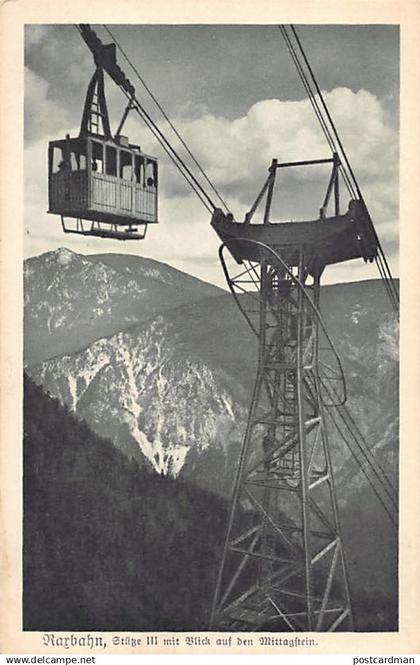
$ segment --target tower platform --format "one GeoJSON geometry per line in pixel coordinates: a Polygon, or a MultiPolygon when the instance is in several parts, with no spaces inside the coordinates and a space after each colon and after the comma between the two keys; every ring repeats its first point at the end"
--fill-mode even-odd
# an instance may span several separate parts
{"type": "Polygon", "coordinates": [[[299,251],[303,246],[308,259],[310,273],[314,274],[328,265],[359,258],[372,263],[377,254],[377,243],[370,219],[363,203],[357,200],[351,200],[346,214],[319,218],[315,220],[298,222],[270,222],[258,224],[234,221],[232,215],[225,214],[219,208],[213,213],[211,224],[223,242],[236,241],[230,245],[232,255],[239,264],[244,260],[261,261],[261,249],[251,241],[256,241],[270,247],[281,256],[287,254],[287,261],[290,266],[298,266],[299,251]]]}

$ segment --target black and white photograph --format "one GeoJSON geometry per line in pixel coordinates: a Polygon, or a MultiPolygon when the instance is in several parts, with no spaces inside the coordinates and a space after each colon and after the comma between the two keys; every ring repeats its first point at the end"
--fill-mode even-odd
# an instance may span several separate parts
{"type": "Polygon", "coordinates": [[[399,284],[398,278],[399,28],[395,25],[44,25],[25,26],[24,450],[23,623],[24,630],[313,632],[398,630],[398,338],[399,284]]]}
{"type": "MultiPolygon", "coordinates": [[[[6,115],[16,115],[16,173],[22,173],[13,228],[9,200],[0,249],[3,275],[14,273],[2,302],[2,439],[7,419],[13,430],[2,458],[6,556],[4,600],[13,608],[14,646],[31,645],[31,652],[87,647],[93,653],[206,652],[320,653],[329,633],[358,653],[405,636],[408,650],[415,642],[410,626],[419,580],[412,576],[418,531],[407,522],[417,485],[407,482],[420,469],[414,447],[415,393],[406,392],[416,323],[407,306],[414,284],[417,237],[406,243],[414,219],[407,219],[408,172],[420,166],[414,157],[408,168],[407,111],[407,21],[399,22],[397,13],[355,14],[284,12],[279,11],[212,15],[204,10],[146,21],[146,12],[71,11],[67,14],[29,13],[20,24],[21,93],[4,97],[6,115]],[[4,243],[13,236],[17,260],[4,243]]],[[[2,126],[1,143],[8,184],[13,174],[13,137],[2,126]]],[[[414,352],[412,379],[419,363],[414,352]]],[[[5,11],[19,15],[11,2],[5,11]]]]}

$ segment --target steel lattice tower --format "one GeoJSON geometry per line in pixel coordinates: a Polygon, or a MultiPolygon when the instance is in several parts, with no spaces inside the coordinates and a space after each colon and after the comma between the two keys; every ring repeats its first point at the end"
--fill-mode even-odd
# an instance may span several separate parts
{"type": "Polygon", "coordinates": [[[352,630],[353,624],[348,583],[324,411],[332,388],[337,397],[343,387],[341,365],[327,334],[318,310],[320,274],[310,277],[308,268],[315,256],[303,246],[271,249],[261,243],[241,240],[227,242],[224,247],[235,255],[234,243],[241,242],[240,251],[255,256],[257,260],[243,261],[239,275],[231,274],[221,251],[222,262],[229,285],[240,307],[258,338],[259,352],[257,375],[234,488],[233,500],[212,611],[211,628],[225,630],[327,631],[352,630]],[[321,360],[321,349],[330,354],[336,364],[334,369],[321,360]]]}

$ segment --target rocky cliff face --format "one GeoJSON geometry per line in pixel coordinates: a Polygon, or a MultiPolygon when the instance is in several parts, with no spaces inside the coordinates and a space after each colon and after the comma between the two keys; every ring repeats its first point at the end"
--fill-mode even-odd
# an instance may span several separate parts
{"type": "Polygon", "coordinates": [[[164,316],[160,315],[148,323],[97,341],[84,350],[72,355],[54,358],[31,368],[30,373],[34,380],[83,418],[100,435],[111,437],[117,446],[140,461],[146,460],[156,472],[176,477],[183,467],[188,453],[193,450],[197,455],[211,446],[222,451],[232,439],[238,438],[245,415],[240,405],[223,385],[216,372],[197,359],[188,356],[180,346],[179,334],[164,316]]]}
{"type": "Polygon", "coordinates": [[[220,289],[189,276],[168,266],[149,259],[120,255],[104,255],[82,256],[64,248],[26,260],[24,266],[24,347],[26,364],[31,365],[54,356],[77,352],[102,336],[109,336],[137,322],[145,321],[157,313],[180,305],[223,293],[220,289]]]}
{"type": "MultiPolygon", "coordinates": [[[[227,496],[230,492],[247,416],[256,364],[256,341],[229,294],[161,264],[141,258],[119,255],[81,256],[63,249],[28,260],[25,265],[25,343],[29,375],[100,435],[111,439],[128,457],[133,457],[152,473],[187,479],[200,486],[227,496]]],[[[328,329],[342,359],[347,380],[348,407],[376,460],[398,484],[398,325],[389,310],[384,290],[379,280],[323,287],[321,304],[328,329]]],[[[383,611],[395,627],[398,543],[397,534],[337,431],[330,425],[330,439],[352,587],[373,597],[370,613],[383,611]]],[[[378,615],[371,625],[384,625],[378,615]]]]}
{"type": "MultiPolygon", "coordinates": [[[[370,450],[387,471],[396,487],[398,483],[399,394],[399,327],[397,318],[390,312],[382,285],[377,281],[326,287],[323,294],[326,321],[343,363],[347,385],[349,411],[366,439],[370,450]]],[[[339,480],[352,491],[364,485],[363,476],[352,459],[345,455],[343,451],[337,463],[339,480]]]]}
{"type": "MultiPolygon", "coordinates": [[[[41,357],[41,362],[29,362],[29,374],[49,392],[85,420],[99,434],[111,437],[119,448],[160,473],[176,476],[180,473],[225,492],[230,488],[232,473],[225,468],[241,439],[255,371],[256,341],[229,296],[222,291],[162,264],[142,258],[120,255],[80,256],[63,248],[28,260],[25,264],[25,343],[29,361],[41,357]]],[[[347,378],[350,408],[360,428],[383,463],[397,474],[398,402],[398,332],[380,283],[373,281],[325,287],[323,293],[324,312],[328,328],[342,358],[347,378]]],[[[338,482],[353,489],[365,481],[339,438],[333,432],[332,439],[338,482]]]]}

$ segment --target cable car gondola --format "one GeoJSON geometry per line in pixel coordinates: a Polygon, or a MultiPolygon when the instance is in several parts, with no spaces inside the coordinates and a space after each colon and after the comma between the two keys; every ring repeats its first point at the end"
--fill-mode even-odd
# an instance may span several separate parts
{"type": "Polygon", "coordinates": [[[133,108],[134,88],[116,63],[116,50],[114,44],[103,45],[90,26],[82,25],[78,28],[93,54],[96,68],[87,90],[79,136],[72,139],[67,133],[66,138],[49,142],[48,172],[49,176],[49,213],[60,215],[64,232],[123,240],[144,239],[148,224],[157,223],[158,168],[156,158],[142,152],[140,146],[132,144],[121,132],[129,111],[133,108]],[[128,103],[115,136],[111,132],[104,88],[104,70],[127,95],[128,103]]]}

